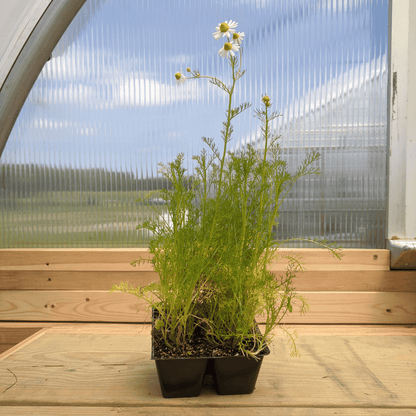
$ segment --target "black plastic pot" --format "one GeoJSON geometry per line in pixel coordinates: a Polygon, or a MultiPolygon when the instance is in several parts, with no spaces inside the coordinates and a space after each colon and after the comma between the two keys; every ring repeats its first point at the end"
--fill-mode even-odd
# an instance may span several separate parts
{"type": "Polygon", "coordinates": [[[208,360],[207,358],[183,358],[161,359],[154,359],[152,350],[152,357],[155,361],[160,385],[163,397],[168,398],[191,397],[196,397],[200,395],[206,367],[208,360]]]}
{"type": "Polygon", "coordinates": [[[213,375],[216,389],[218,394],[223,395],[251,394],[254,390],[262,362],[264,356],[270,353],[269,348],[261,354],[257,355],[258,360],[241,356],[235,357],[221,357],[209,358],[212,360],[214,367],[214,371],[213,375]]]}
{"type": "Polygon", "coordinates": [[[155,360],[160,385],[163,397],[167,398],[196,397],[200,395],[202,387],[204,376],[208,374],[212,374],[214,381],[217,394],[224,395],[251,394],[254,390],[262,362],[264,356],[268,355],[270,351],[267,347],[261,354],[257,355],[257,359],[240,356],[228,357],[230,356],[218,357],[191,358],[174,358],[160,359],[154,358],[153,339],[152,340],[152,353],[151,358],[155,360]]]}

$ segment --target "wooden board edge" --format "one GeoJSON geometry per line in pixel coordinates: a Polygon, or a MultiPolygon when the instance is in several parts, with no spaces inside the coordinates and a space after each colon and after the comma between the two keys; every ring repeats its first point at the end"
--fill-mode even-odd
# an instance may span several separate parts
{"type": "MultiPolygon", "coordinates": [[[[25,290],[105,290],[109,291],[111,287],[121,281],[128,282],[134,286],[143,286],[160,279],[156,272],[141,271],[131,272],[122,271],[118,272],[114,271],[32,271],[18,271],[0,272],[0,296],[2,291],[25,290]]],[[[298,291],[368,291],[391,292],[416,292],[416,271],[406,270],[308,270],[302,273],[297,273],[292,282],[298,291]]],[[[273,270],[274,275],[279,279],[285,272],[273,270]]]]}
{"type": "MultiPolygon", "coordinates": [[[[412,416],[416,416],[416,408],[405,407],[401,408],[363,407],[349,407],[333,406],[329,407],[265,406],[227,406],[223,404],[215,405],[214,398],[212,405],[208,406],[183,405],[175,407],[167,403],[166,406],[138,406],[118,407],[96,406],[63,406],[59,407],[59,416],[108,416],[117,414],[121,414],[127,416],[139,415],[148,416],[160,415],[185,416],[192,416],[196,414],[203,416],[220,416],[229,415],[250,416],[254,415],[265,416],[327,416],[331,415],[350,416],[401,416],[405,415],[412,416]]],[[[55,416],[57,411],[55,406],[2,406],[2,416],[16,416],[17,413],[21,416],[55,416]]]]}
{"type": "MultiPolygon", "coordinates": [[[[141,258],[149,259],[153,256],[149,252],[149,248],[127,248],[123,249],[113,248],[84,248],[50,249],[26,249],[28,248],[14,249],[0,249],[0,269],[17,266],[32,265],[42,266],[45,270],[51,266],[56,266],[62,263],[74,264],[87,262],[93,264],[108,263],[126,263],[126,267],[132,261],[141,258]]],[[[390,251],[385,249],[342,249],[344,262],[349,263],[355,263],[369,265],[374,267],[389,268],[390,264],[390,251]]],[[[302,257],[306,264],[310,263],[313,264],[315,259],[318,264],[329,263],[336,265],[342,264],[342,258],[339,262],[328,250],[321,248],[278,248],[279,257],[284,257],[288,255],[298,256],[302,257]]]]}
{"type": "MultiPolygon", "coordinates": [[[[50,334],[108,334],[143,335],[150,334],[151,325],[138,323],[82,323],[60,322],[31,322],[0,322],[0,328],[23,328],[44,327],[45,333],[50,334]]],[[[285,329],[289,328],[297,332],[299,336],[308,335],[330,336],[334,335],[379,336],[416,336],[416,324],[413,325],[391,324],[294,324],[284,324],[285,329]]],[[[284,335],[283,331],[277,328],[275,336],[284,335]]],[[[260,329],[265,325],[260,324],[260,329]]]]}
{"type": "MultiPolygon", "coordinates": [[[[323,324],[319,325],[315,324],[288,324],[283,327],[294,331],[300,336],[412,336],[416,337],[416,325],[358,325],[354,324],[350,325],[323,324]]],[[[46,333],[51,334],[102,334],[150,336],[151,324],[83,324],[71,324],[60,326],[56,325],[47,329],[46,333]]],[[[279,328],[275,329],[275,336],[286,336],[284,331],[279,328]]],[[[260,331],[265,324],[259,324],[260,331]]]]}
{"type": "Polygon", "coordinates": [[[27,338],[1,354],[0,355],[0,361],[1,361],[14,353],[42,336],[46,333],[46,329],[42,327],[42,329],[27,338]]]}
{"type": "MultiPolygon", "coordinates": [[[[8,321],[33,321],[112,323],[150,323],[150,313],[146,302],[136,299],[131,295],[120,293],[111,294],[105,291],[10,291],[7,297],[3,297],[3,318],[8,321]]],[[[295,306],[295,311],[284,318],[284,323],[315,324],[396,324],[409,325],[416,324],[416,292],[341,292],[299,291],[298,294],[305,296],[310,306],[310,311],[304,316],[300,316],[295,306]]]]}

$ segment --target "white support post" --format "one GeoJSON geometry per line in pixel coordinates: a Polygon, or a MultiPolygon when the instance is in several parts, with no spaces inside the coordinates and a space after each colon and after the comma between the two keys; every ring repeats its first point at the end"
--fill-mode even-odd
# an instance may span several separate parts
{"type": "Polygon", "coordinates": [[[391,250],[391,268],[399,268],[412,269],[416,268],[416,2],[412,0],[392,0],[390,4],[389,31],[390,40],[389,57],[389,79],[388,116],[389,120],[388,137],[388,199],[387,222],[387,248],[391,250]]]}

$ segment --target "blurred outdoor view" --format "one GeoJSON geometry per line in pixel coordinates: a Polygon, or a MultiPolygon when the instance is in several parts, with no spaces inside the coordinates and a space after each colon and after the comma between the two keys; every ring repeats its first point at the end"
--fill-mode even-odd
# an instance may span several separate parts
{"type": "Polygon", "coordinates": [[[226,95],[205,80],[190,80],[180,87],[175,84],[174,73],[188,67],[227,81],[230,73],[226,61],[217,54],[222,44],[211,36],[219,22],[232,19],[238,22],[238,30],[244,32],[243,66],[247,71],[236,91],[236,106],[247,100],[253,106],[234,121],[233,149],[260,141],[260,125],[253,116],[254,109],[260,107],[262,95],[269,94],[275,110],[282,113],[272,128],[280,137],[284,157],[294,169],[310,150],[321,152],[319,165],[323,174],[299,181],[283,205],[276,231],[277,238],[307,237],[335,241],[344,247],[361,248],[384,248],[385,241],[388,0],[151,0],[87,0],[46,63],[21,112],[0,160],[0,247],[146,247],[150,237],[147,232],[135,228],[143,220],[159,214],[136,199],[147,198],[162,216],[167,209],[157,190],[168,185],[158,171],[158,162],[168,163],[180,152],[184,152],[189,175],[194,171],[192,156],[203,149],[202,136],[211,137],[220,145],[226,95]]]}

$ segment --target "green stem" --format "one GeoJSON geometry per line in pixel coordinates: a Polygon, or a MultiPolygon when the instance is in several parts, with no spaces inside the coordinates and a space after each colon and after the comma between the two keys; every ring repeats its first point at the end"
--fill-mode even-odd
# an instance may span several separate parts
{"type": "Polygon", "coordinates": [[[214,213],[214,217],[212,222],[211,229],[209,237],[209,245],[211,241],[215,227],[220,198],[223,178],[223,174],[225,161],[227,150],[227,144],[229,140],[231,120],[232,108],[232,98],[236,81],[235,66],[235,59],[230,58],[230,61],[232,69],[232,74],[233,82],[231,88],[227,92],[229,96],[227,114],[227,119],[223,138],[224,142],[223,151],[220,167],[220,173],[217,191],[216,204],[214,213]]]}
{"type": "MultiPolygon", "coordinates": [[[[266,179],[265,176],[266,163],[267,159],[268,142],[269,124],[268,111],[268,107],[266,104],[264,113],[265,117],[264,122],[264,138],[265,142],[263,160],[263,166],[261,188],[260,200],[259,215],[258,213],[257,223],[260,224],[263,220],[261,216],[263,212],[264,200],[264,184],[266,179]]],[[[259,242],[260,236],[260,232],[257,232],[256,237],[255,243],[254,247],[257,252],[260,248],[259,242]]],[[[256,255],[253,259],[254,262],[258,256],[256,255]]],[[[268,251],[268,246],[266,250],[268,251]]]]}

